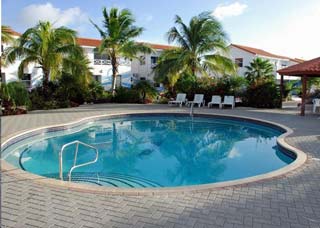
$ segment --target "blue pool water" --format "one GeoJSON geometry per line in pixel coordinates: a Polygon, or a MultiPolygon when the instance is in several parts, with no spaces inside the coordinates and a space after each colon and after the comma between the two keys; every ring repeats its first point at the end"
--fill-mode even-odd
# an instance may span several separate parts
{"type": "MultiPolygon", "coordinates": [[[[77,128],[44,133],[24,139],[6,148],[2,152],[3,157],[10,163],[27,171],[40,175],[52,178],[58,178],[59,166],[59,151],[64,144],[77,140],[81,141],[96,147],[99,151],[99,157],[96,163],[75,170],[72,176],[72,181],[96,185],[132,188],[186,186],[219,182],[254,176],[275,170],[285,166],[295,159],[280,151],[275,139],[284,132],[273,128],[241,121],[207,117],[196,117],[192,120],[189,116],[166,115],[164,116],[129,116],[121,118],[115,118],[100,120],[84,124],[77,128]]],[[[71,146],[64,153],[64,171],[65,177],[73,163],[75,146],[71,146]]],[[[77,164],[87,161],[94,158],[94,151],[79,145],[79,150],[77,164]]]]}

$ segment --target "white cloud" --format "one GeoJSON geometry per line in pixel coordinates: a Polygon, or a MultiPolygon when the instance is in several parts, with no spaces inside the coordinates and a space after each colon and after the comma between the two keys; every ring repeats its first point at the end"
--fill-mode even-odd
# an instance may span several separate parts
{"type": "Polygon", "coordinates": [[[88,21],[88,16],[78,7],[70,8],[63,10],[59,8],[55,8],[50,2],[43,4],[33,4],[25,7],[21,11],[19,18],[19,23],[26,27],[30,27],[36,25],[40,20],[45,21],[49,21],[55,24],[56,27],[63,26],[69,26],[71,25],[76,26],[80,26],[84,22],[88,21]]]}
{"type": "Polygon", "coordinates": [[[318,24],[320,21],[320,3],[313,6],[312,9],[300,10],[291,14],[286,20],[282,21],[275,25],[273,30],[270,32],[266,32],[256,37],[255,44],[263,48],[268,51],[287,56],[308,59],[314,58],[320,56],[320,47],[319,43],[320,37],[320,29],[318,29],[318,24]]]}
{"type": "Polygon", "coordinates": [[[214,10],[212,14],[217,18],[221,20],[227,17],[237,16],[242,14],[245,10],[247,7],[247,5],[246,4],[242,4],[238,2],[236,2],[231,4],[225,5],[218,5],[214,10]]]}

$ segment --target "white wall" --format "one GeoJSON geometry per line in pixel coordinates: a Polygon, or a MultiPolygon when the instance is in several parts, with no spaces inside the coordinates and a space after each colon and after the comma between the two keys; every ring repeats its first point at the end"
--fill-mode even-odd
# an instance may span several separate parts
{"type": "MultiPolygon", "coordinates": [[[[297,63],[290,60],[291,59],[286,59],[274,58],[258,55],[248,52],[236,47],[232,46],[230,46],[230,52],[231,58],[232,58],[234,62],[236,58],[243,58],[243,67],[239,67],[238,70],[238,75],[243,76],[245,75],[246,70],[245,66],[249,66],[250,64],[255,58],[260,57],[260,58],[269,60],[273,65],[274,67],[274,75],[276,75],[276,79],[280,81],[280,75],[276,72],[279,70],[286,67],[297,64],[297,63]]],[[[286,76],[285,75],[284,80],[297,80],[300,78],[298,77],[286,76]]]]}
{"type": "Polygon", "coordinates": [[[138,75],[133,79],[138,80],[143,77],[147,79],[145,80],[153,81],[154,79],[154,75],[152,66],[151,61],[151,57],[159,57],[162,51],[163,50],[157,50],[153,53],[149,54],[144,54],[142,53],[137,56],[141,57],[139,56],[144,56],[145,60],[145,64],[141,65],[140,61],[137,59],[135,59],[132,61],[131,70],[133,74],[138,75]]]}
{"type": "Polygon", "coordinates": [[[253,59],[256,58],[256,55],[245,51],[241,49],[237,48],[233,46],[230,46],[230,56],[233,61],[235,61],[236,58],[243,58],[243,65],[242,67],[238,67],[238,75],[243,77],[246,71],[246,70],[245,66],[249,66],[253,59]]]}

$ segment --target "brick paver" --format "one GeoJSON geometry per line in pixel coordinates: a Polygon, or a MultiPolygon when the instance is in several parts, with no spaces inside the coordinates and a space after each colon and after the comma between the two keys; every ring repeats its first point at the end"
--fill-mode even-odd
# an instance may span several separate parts
{"type": "MultiPolygon", "coordinates": [[[[30,181],[18,180],[7,172],[2,172],[1,189],[1,223],[2,227],[110,227],[148,227],[152,228],[165,227],[183,228],[188,227],[198,228],[211,227],[289,227],[320,227],[320,137],[320,121],[319,116],[311,115],[304,117],[297,116],[290,111],[276,110],[261,110],[238,108],[234,110],[219,110],[197,109],[196,112],[225,114],[254,117],[276,122],[289,126],[294,130],[293,134],[285,139],[288,143],[306,152],[309,160],[300,168],[282,177],[253,183],[245,185],[197,193],[172,193],[164,195],[144,196],[119,196],[77,192],[65,189],[49,187],[30,181]]],[[[94,105],[71,109],[37,112],[26,115],[2,118],[2,130],[1,135],[3,140],[16,133],[31,128],[53,124],[64,123],[89,116],[112,113],[129,112],[153,112],[167,110],[167,112],[187,112],[187,109],[172,108],[162,105],[113,105],[94,105]]]]}

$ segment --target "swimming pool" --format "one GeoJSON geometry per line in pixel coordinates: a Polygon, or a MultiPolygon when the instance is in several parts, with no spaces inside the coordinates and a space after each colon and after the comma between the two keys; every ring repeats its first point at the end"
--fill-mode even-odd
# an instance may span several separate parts
{"type": "MultiPolygon", "coordinates": [[[[80,124],[72,127],[56,128],[23,136],[4,146],[2,152],[2,158],[11,164],[32,173],[49,178],[59,179],[59,152],[64,144],[77,140],[98,148],[99,156],[97,162],[74,170],[71,177],[72,181],[86,184],[125,188],[146,188],[188,186],[215,183],[250,177],[274,171],[286,166],[295,160],[294,154],[282,150],[277,144],[277,137],[284,133],[282,129],[236,119],[207,116],[197,116],[191,119],[188,115],[166,114],[149,115],[127,115],[100,119],[80,124]]],[[[63,157],[63,175],[65,179],[74,161],[75,145],[66,148],[63,157]]],[[[80,145],[77,160],[78,164],[94,159],[94,151],[80,145]]]]}

